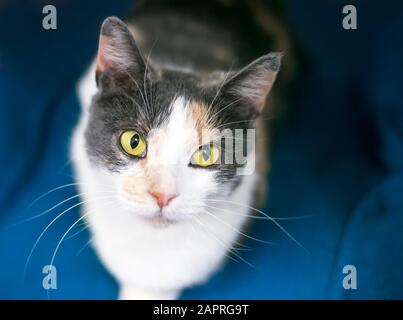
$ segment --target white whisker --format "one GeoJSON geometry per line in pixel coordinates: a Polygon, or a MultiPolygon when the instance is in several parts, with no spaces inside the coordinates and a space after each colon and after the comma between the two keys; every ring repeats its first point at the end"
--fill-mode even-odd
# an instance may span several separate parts
{"type": "MultiPolygon", "coordinates": [[[[32,207],[34,204],[46,196],[58,190],[63,189],[69,187],[83,185],[87,185],[84,183],[70,183],[68,184],[62,185],[54,188],[46,192],[37,198],[32,201],[29,205],[28,208],[32,207]]],[[[96,184],[99,186],[105,186],[109,187],[111,191],[113,190],[111,186],[110,185],[102,184],[96,184]]]]}
{"type": "MultiPolygon", "coordinates": [[[[77,207],[81,205],[90,201],[90,200],[84,200],[68,208],[61,213],[56,216],[44,229],[40,234],[34,244],[29,254],[25,264],[23,274],[23,275],[25,279],[25,275],[28,265],[33,253],[39,242],[42,238],[48,229],[61,217],[68,212],[77,207]]],[[[104,198],[96,199],[91,199],[91,202],[93,200],[101,200],[109,197],[102,197],[104,198]]]]}
{"type": "MultiPolygon", "coordinates": [[[[63,235],[57,244],[57,245],[53,253],[50,264],[52,266],[54,265],[54,261],[57,253],[63,241],[69,232],[82,220],[91,212],[95,211],[93,210],[91,210],[89,211],[83,215],[72,224],[63,235]]],[[[104,203],[104,205],[113,204],[115,203],[115,201],[111,201],[111,202],[104,203]]],[[[50,290],[47,291],[48,295],[48,300],[49,298],[49,292],[50,290]]]]}
{"type": "MultiPolygon", "coordinates": [[[[224,250],[224,255],[234,261],[238,263],[240,262],[234,258],[230,256],[225,252],[229,252],[245,263],[249,266],[255,269],[255,266],[250,263],[241,256],[236,252],[232,251],[234,250],[238,250],[239,249],[232,248],[232,246],[221,239],[210,230],[203,224],[202,224],[200,220],[195,217],[194,216],[195,221],[207,231],[209,235],[213,236],[224,250]]],[[[249,249],[244,249],[247,250],[249,249]]]]}
{"type": "Polygon", "coordinates": [[[230,225],[226,223],[210,212],[206,210],[202,211],[204,212],[216,219],[218,221],[232,230],[245,237],[255,241],[267,244],[272,244],[272,242],[270,242],[256,238],[253,237],[246,234],[230,225]]]}
{"type": "Polygon", "coordinates": [[[242,98],[239,98],[231,102],[225,106],[221,109],[214,113],[211,117],[214,118],[226,109],[238,102],[242,100],[242,98]]]}
{"type": "Polygon", "coordinates": [[[230,203],[244,207],[250,209],[263,215],[273,222],[279,229],[285,233],[287,237],[288,237],[301,248],[306,252],[310,254],[309,250],[308,250],[291,235],[283,226],[274,219],[264,212],[260,210],[250,206],[232,201],[226,200],[220,200],[206,199],[204,200],[214,201],[218,201],[230,203]]]}
{"type": "MultiPolygon", "coordinates": [[[[270,220],[268,221],[275,220],[296,220],[308,218],[312,217],[312,215],[307,215],[284,217],[278,217],[268,216],[270,217],[264,216],[260,216],[245,214],[228,210],[223,208],[207,205],[204,206],[214,209],[220,210],[227,213],[242,216],[248,217],[253,219],[270,220]]],[[[215,200],[208,199],[204,199],[207,201],[213,201],[215,200]]],[[[219,203],[220,200],[215,201],[219,203]]],[[[250,210],[253,207],[249,207],[250,210]]]]}
{"type": "MultiPolygon", "coordinates": [[[[79,193],[64,200],[60,202],[48,209],[43,211],[40,213],[23,220],[18,221],[10,225],[9,227],[14,227],[33,220],[45,215],[58,207],[71,200],[82,196],[86,194],[84,193],[79,193]]],[[[111,190],[112,191],[97,191],[100,192],[104,192],[109,194],[109,193],[113,194],[115,192],[111,190]]]]}
{"type": "Polygon", "coordinates": [[[126,73],[130,78],[136,86],[142,98],[144,105],[147,106],[146,100],[141,89],[138,84],[136,80],[131,76],[129,72],[126,71],[126,73]]]}
{"type": "Polygon", "coordinates": [[[90,246],[90,244],[93,240],[93,239],[91,236],[88,241],[77,251],[76,256],[80,255],[89,244],[90,246]]]}
{"type": "MultiPolygon", "coordinates": [[[[56,255],[63,241],[69,232],[81,221],[92,212],[96,211],[95,210],[94,208],[94,210],[90,210],[83,215],[72,224],[63,235],[59,241],[55,249],[51,260],[50,265],[53,265],[56,255]]],[[[111,201],[109,202],[102,204],[104,205],[115,204],[115,201],[111,201]]]]}
{"type": "Polygon", "coordinates": [[[83,222],[84,226],[81,228],[76,232],[65,239],[66,240],[68,240],[73,238],[84,231],[88,229],[88,225],[87,225],[86,221],[83,222]]]}
{"type": "MultiPolygon", "coordinates": [[[[144,88],[146,99],[147,97],[147,90],[146,81],[146,77],[148,70],[149,66],[149,62],[150,56],[157,41],[157,39],[156,39],[153,44],[149,52],[145,62],[145,69],[143,83],[144,81],[144,88]]],[[[152,80],[150,76],[150,86],[149,91],[151,103],[153,103],[152,96],[152,80]]],[[[147,99],[148,106],[151,111],[151,105],[150,105],[148,100],[147,99]]]]}

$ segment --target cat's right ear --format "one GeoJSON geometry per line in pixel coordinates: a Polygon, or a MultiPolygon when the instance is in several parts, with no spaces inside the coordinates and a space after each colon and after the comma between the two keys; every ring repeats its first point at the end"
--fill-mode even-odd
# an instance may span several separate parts
{"type": "Polygon", "coordinates": [[[118,86],[123,84],[131,79],[142,79],[145,71],[145,63],[132,35],[125,23],[116,17],[109,17],[104,20],[101,28],[99,42],[98,52],[96,62],[96,79],[98,88],[103,88],[113,86],[118,86]]]}

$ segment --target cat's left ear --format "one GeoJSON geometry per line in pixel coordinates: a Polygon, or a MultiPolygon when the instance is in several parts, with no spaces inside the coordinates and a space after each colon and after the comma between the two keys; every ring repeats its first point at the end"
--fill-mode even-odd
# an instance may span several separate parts
{"type": "Polygon", "coordinates": [[[254,108],[257,113],[262,112],[268,95],[272,87],[275,80],[281,64],[282,53],[270,53],[259,58],[230,77],[224,84],[223,92],[225,92],[236,98],[241,99],[254,108]]]}
{"type": "Polygon", "coordinates": [[[140,52],[130,31],[124,22],[116,17],[110,17],[105,19],[102,25],[100,34],[98,52],[96,62],[96,76],[98,86],[101,80],[103,85],[118,84],[122,83],[127,78],[142,79],[146,68],[144,60],[140,52]]]}

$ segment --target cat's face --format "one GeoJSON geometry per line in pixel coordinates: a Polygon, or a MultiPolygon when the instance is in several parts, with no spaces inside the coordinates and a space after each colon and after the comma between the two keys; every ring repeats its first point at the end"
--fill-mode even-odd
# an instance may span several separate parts
{"type": "Polygon", "coordinates": [[[92,164],[105,173],[109,183],[115,186],[121,202],[136,214],[155,222],[175,222],[195,216],[203,212],[207,198],[229,195],[237,186],[242,179],[237,170],[246,164],[237,162],[236,154],[251,152],[247,136],[227,135],[238,129],[245,131],[254,127],[254,121],[261,111],[279,68],[280,54],[270,54],[262,57],[239,72],[223,73],[218,72],[203,76],[172,70],[156,70],[143,59],[130,33],[122,21],[109,17],[102,26],[97,63],[97,80],[99,91],[94,98],[89,111],[89,121],[85,132],[86,150],[92,164]]]}

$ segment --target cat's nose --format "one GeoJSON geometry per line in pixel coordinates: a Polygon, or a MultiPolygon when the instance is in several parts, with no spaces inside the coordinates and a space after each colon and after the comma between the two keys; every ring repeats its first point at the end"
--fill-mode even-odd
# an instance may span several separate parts
{"type": "Polygon", "coordinates": [[[176,196],[176,194],[167,192],[157,191],[150,191],[150,193],[156,200],[158,205],[161,209],[169,204],[176,196]]]}

